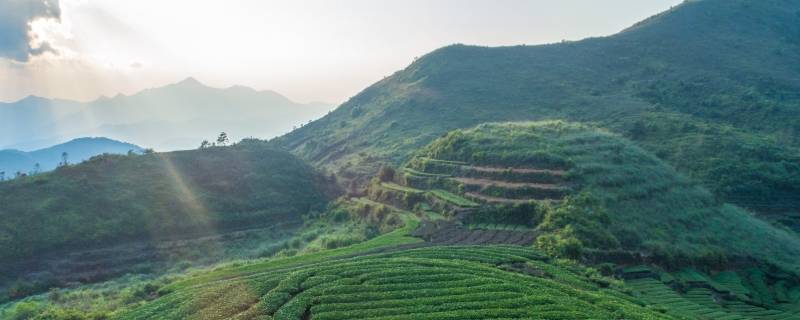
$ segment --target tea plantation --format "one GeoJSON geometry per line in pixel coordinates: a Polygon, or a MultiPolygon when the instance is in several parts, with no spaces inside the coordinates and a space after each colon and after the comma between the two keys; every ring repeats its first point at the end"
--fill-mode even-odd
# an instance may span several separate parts
{"type": "MultiPolygon", "coordinates": [[[[212,277],[177,285],[158,300],[121,315],[121,319],[440,319],[567,319],[586,318],[609,319],[672,319],[614,288],[611,280],[601,277],[589,269],[552,260],[536,250],[530,248],[503,246],[435,246],[407,249],[400,249],[385,253],[366,254],[349,257],[343,252],[324,261],[308,257],[272,261],[235,270],[222,270],[212,277]]],[[[382,237],[370,242],[382,242],[382,237]]],[[[399,231],[408,232],[410,227],[399,231]]]]}

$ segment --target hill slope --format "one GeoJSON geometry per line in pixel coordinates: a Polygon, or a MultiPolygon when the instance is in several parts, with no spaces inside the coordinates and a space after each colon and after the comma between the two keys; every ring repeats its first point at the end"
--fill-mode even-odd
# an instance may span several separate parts
{"type": "Polygon", "coordinates": [[[301,216],[312,210],[322,210],[333,195],[329,179],[288,153],[271,149],[258,142],[246,142],[232,147],[217,147],[201,150],[129,156],[110,155],[97,157],[81,164],[60,168],[54,172],[37,175],[0,184],[0,219],[4,221],[0,229],[0,259],[23,259],[57,249],[109,245],[135,239],[146,240],[170,239],[196,235],[214,234],[218,231],[268,225],[287,220],[301,221],[301,216]]]}
{"type": "MultiPolygon", "coordinates": [[[[719,202],[707,191],[691,182],[662,161],[623,138],[589,126],[556,121],[529,123],[483,124],[473,129],[453,131],[423,149],[408,163],[409,171],[404,172],[404,180],[408,182],[426,180],[428,187],[449,186],[451,192],[482,202],[497,203],[519,203],[523,200],[536,201],[555,199],[554,210],[528,217],[530,225],[537,226],[543,234],[555,233],[557,241],[575,236],[587,248],[610,250],[620,249],[643,252],[648,262],[668,267],[702,266],[712,268],[725,268],[727,261],[752,259],[775,263],[793,271],[799,270],[800,238],[793,234],[765,223],[742,209],[719,202]],[[555,172],[563,172],[563,178],[556,180],[544,180],[555,172]],[[566,190],[555,189],[559,184],[570,186],[566,190]]],[[[506,214],[499,217],[507,220],[485,221],[489,223],[507,223],[520,220],[506,214]]],[[[492,211],[475,212],[486,220],[492,211]]]]}
{"type": "Polygon", "coordinates": [[[145,90],[129,96],[119,95],[112,98],[102,98],[87,103],[31,97],[12,103],[0,103],[0,146],[24,150],[35,149],[72,138],[90,136],[103,136],[126,141],[131,141],[161,150],[191,149],[197,147],[202,139],[211,139],[224,130],[235,140],[247,137],[270,138],[284,133],[301,124],[324,115],[331,107],[321,103],[303,104],[294,102],[274,91],[259,91],[241,86],[225,88],[214,88],[207,86],[192,78],[180,82],[162,87],[145,90]]]}
{"type": "Polygon", "coordinates": [[[381,161],[398,164],[408,159],[412,152],[452,129],[471,127],[483,122],[555,119],[596,122],[634,140],[705,185],[715,194],[791,225],[799,226],[800,146],[798,121],[800,114],[800,69],[795,62],[800,59],[800,3],[784,0],[706,0],[688,2],[611,37],[548,45],[490,48],[455,45],[432,52],[406,68],[364,90],[329,115],[279,139],[279,143],[307,160],[339,170],[346,178],[359,179],[376,172],[381,161]]]}
{"type": "Polygon", "coordinates": [[[78,163],[87,160],[92,157],[106,153],[109,154],[125,154],[131,151],[140,153],[144,150],[141,147],[131,144],[104,138],[78,138],[65,143],[42,149],[29,152],[25,152],[17,150],[0,150],[0,172],[5,172],[6,178],[10,178],[12,174],[17,172],[28,173],[35,169],[36,164],[39,164],[39,172],[54,170],[63,160],[62,155],[65,151],[68,155],[68,163],[78,163]]]}
{"type": "Polygon", "coordinates": [[[119,319],[410,319],[483,319],[516,318],[571,319],[579,318],[673,319],[645,306],[631,297],[622,294],[619,287],[607,288],[608,282],[590,271],[576,266],[562,265],[545,257],[536,250],[504,246],[470,247],[440,247],[392,250],[388,253],[371,253],[365,250],[408,241],[401,236],[410,229],[405,228],[360,245],[316,254],[262,262],[252,265],[224,269],[169,286],[160,291],[163,297],[122,314],[119,319]],[[226,294],[234,291],[239,294],[232,296],[226,294]]]}

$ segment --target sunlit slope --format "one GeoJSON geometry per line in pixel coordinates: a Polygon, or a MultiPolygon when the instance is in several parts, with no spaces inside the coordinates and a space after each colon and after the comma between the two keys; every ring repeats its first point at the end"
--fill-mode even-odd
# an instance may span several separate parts
{"type": "MultiPolygon", "coordinates": [[[[586,318],[609,319],[672,319],[609,287],[609,281],[578,266],[559,265],[533,249],[505,246],[459,246],[403,249],[390,252],[359,255],[353,248],[344,248],[350,255],[331,256],[325,261],[314,260],[316,254],[268,262],[223,272],[225,276],[177,287],[158,299],[121,315],[121,319],[528,319],[571,319],[586,318]]],[[[372,241],[382,242],[382,237],[372,241]]],[[[363,247],[372,247],[367,242],[363,247]]]]}
{"type": "Polygon", "coordinates": [[[312,210],[322,210],[332,195],[331,182],[312,168],[288,153],[272,149],[259,142],[245,142],[236,146],[136,156],[101,156],[84,163],[61,168],[51,173],[0,183],[0,220],[0,260],[23,258],[61,248],[103,246],[129,240],[170,239],[215,233],[224,230],[267,226],[289,220],[300,221],[301,216],[312,210]]]}
{"type": "Polygon", "coordinates": [[[614,36],[548,45],[489,48],[459,45],[442,48],[420,58],[410,66],[362,91],[329,115],[281,138],[280,143],[307,160],[335,168],[351,179],[374,175],[383,160],[399,166],[416,150],[453,129],[470,127],[484,122],[559,119],[601,122],[603,126],[637,141],[647,142],[641,145],[727,200],[776,217],[800,228],[800,195],[799,116],[800,70],[795,62],[800,60],[800,2],[781,0],[692,0],[614,36]]]}
{"type": "Polygon", "coordinates": [[[541,182],[526,190],[526,185],[507,181],[524,181],[533,172],[564,172],[560,183],[570,185],[569,196],[572,200],[555,206],[563,206],[561,213],[535,221],[543,231],[560,233],[567,229],[587,247],[605,250],[628,250],[641,253],[653,262],[667,267],[696,264],[713,268],[725,267],[726,259],[750,258],[775,263],[795,271],[799,268],[800,240],[795,235],[759,220],[743,209],[717,201],[709,192],[687,179],[661,160],[618,135],[586,125],[556,121],[549,122],[484,124],[472,129],[453,131],[423,149],[409,162],[410,171],[403,172],[408,181],[440,179],[461,183],[461,193],[476,200],[514,201],[522,198],[541,199],[540,195],[558,186],[541,182]],[[476,180],[458,177],[482,167],[486,186],[471,194],[469,184],[476,180]],[[493,167],[498,172],[487,172],[493,167]]]}

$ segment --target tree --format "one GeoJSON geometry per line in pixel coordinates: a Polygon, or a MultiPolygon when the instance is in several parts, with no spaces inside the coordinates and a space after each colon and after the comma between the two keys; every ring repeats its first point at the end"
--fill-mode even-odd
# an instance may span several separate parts
{"type": "Polygon", "coordinates": [[[228,136],[225,132],[221,132],[217,139],[217,145],[224,146],[229,142],[229,140],[228,136]]]}
{"type": "Polygon", "coordinates": [[[147,155],[155,153],[154,149],[150,148],[148,148],[143,150],[143,154],[146,154],[147,155]]]}
{"type": "Polygon", "coordinates": [[[0,171],[0,181],[5,181],[5,176],[6,172],[4,171],[0,171]]]}
{"type": "Polygon", "coordinates": [[[62,156],[62,162],[58,165],[61,166],[67,166],[69,164],[68,161],[68,153],[66,152],[62,152],[61,158],[62,156]]]}
{"type": "Polygon", "coordinates": [[[637,120],[629,131],[629,136],[634,139],[639,139],[643,137],[644,137],[647,132],[647,129],[645,123],[641,120],[637,120]]]}
{"type": "Polygon", "coordinates": [[[211,146],[211,143],[207,140],[203,140],[200,145],[199,149],[203,149],[207,148],[211,146]]]}
{"type": "Polygon", "coordinates": [[[33,174],[39,174],[41,171],[41,165],[39,163],[35,163],[33,170],[33,174]]]}
{"type": "Polygon", "coordinates": [[[383,182],[390,182],[394,180],[396,172],[395,171],[392,167],[388,166],[382,166],[380,169],[378,176],[380,181],[383,182]]]}

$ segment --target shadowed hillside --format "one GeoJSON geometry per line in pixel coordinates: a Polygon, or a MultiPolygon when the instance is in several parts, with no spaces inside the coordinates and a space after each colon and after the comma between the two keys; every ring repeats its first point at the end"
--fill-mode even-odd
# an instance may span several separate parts
{"type": "Polygon", "coordinates": [[[18,259],[39,255],[51,250],[78,247],[108,245],[134,239],[147,240],[169,239],[210,234],[225,230],[265,226],[289,220],[300,221],[301,217],[312,210],[322,210],[334,194],[330,180],[290,154],[272,149],[259,142],[244,142],[232,147],[215,147],[201,150],[128,156],[114,155],[99,156],[81,164],[62,167],[53,172],[0,183],[0,217],[4,222],[0,228],[0,259],[18,259]]]}
{"type": "Polygon", "coordinates": [[[362,180],[378,170],[381,160],[398,165],[409,158],[411,152],[452,129],[469,127],[485,122],[565,118],[570,120],[596,122],[634,140],[727,200],[755,210],[797,228],[800,189],[799,143],[800,85],[800,5],[796,1],[708,0],[687,2],[611,37],[548,45],[490,48],[455,45],[430,53],[403,70],[361,92],[331,114],[279,139],[279,143],[309,161],[337,169],[345,178],[362,180]]]}

